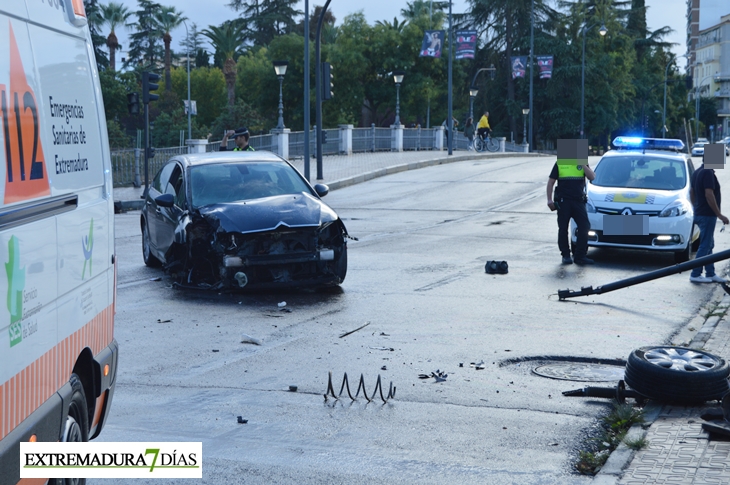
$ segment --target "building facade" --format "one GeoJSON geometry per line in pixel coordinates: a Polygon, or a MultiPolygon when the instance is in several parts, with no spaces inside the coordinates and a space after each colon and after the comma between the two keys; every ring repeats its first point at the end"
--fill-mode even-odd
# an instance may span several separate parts
{"type": "Polygon", "coordinates": [[[696,58],[693,70],[693,82],[696,96],[706,97],[711,96],[716,98],[718,102],[718,109],[717,114],[721,122],[716,134],[724,137],[730,135],[730,15],[726,15],[720,18],[720,22],[704,30],[699,31],[695,52],[696,58]]]}

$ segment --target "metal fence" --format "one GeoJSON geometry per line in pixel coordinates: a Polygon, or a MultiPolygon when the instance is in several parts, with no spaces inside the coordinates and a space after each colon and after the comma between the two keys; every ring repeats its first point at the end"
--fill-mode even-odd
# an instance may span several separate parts
{"type": "MultiPolygon", "coordinates": [[[[132,185],[136,182],[144,183],[144,149],[124,149],[112,151],[112,166],[114,186],[132,185]]],[[[366,128],[352,128],[352,152],[362,152],[392,151],[393,129],[373,126],[366,128]]],[[[403,149],[409,151],[434,150],[436,128],[403,128],[403,149]]],[[[149,164],[149,176],[151,180],[160,168],[173,156],[188,153],[188,147],[158,148],[149,164]]],[[[322,144],[322,155],[335,155],[340,153],[342,129],[323,129],[326,134],[326,142],[322,144]]],[[[277,151],[277,136],[270,134],[250,136],[249,143],[255,150],[277,151]]],[[[304,132],[291,132],[289,136],[289,159],[301,159],[304,155],[304,132]]],[[[454,132],[454,150],[468,150],[470,141],[460,132],[454,132]]],[[[310,145],[309,153],[312,157],[316,156],[316,131],[312,130],[309,137],[310,145]]],[[[504,148],[508,152],[523,152],[523,146],[507,141],[504,148]]],[[[218,152],[221,141],[206,144],[206,152],[218,152]]],[[[235,149],[235,141],[231,139],[227,142],[230,150],[235,149]]],[[[448,145],[444,136],[444,149],[448,145]]]]}

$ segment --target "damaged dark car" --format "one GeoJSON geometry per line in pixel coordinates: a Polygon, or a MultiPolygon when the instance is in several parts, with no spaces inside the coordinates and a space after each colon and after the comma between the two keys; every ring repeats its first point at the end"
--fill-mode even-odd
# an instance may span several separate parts
{"type": "Polygon", "coordinates": [[[328,193],[328,187],[320,183],[312,187],[300,173],[285,160],[270,152],[229,152],[183,155],[172,158],[156,175],[147,192],[141,216],[142,245],[144,262],[149,267],[162,267],[183,286],[233,290],[312,286],[316,287],[340,285],[344,280],[347,270],[347,231],[339,216],[320,199],[328,193]]]}

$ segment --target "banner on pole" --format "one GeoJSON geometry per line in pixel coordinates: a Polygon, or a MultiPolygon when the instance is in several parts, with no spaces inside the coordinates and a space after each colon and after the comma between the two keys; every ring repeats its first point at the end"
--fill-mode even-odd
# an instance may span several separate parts
{"type": "Polygon", "coordinates": [[[539,69],[540,76],[539,74],[540,79],[550,79],[552,75],[553,65],[553,56],[537,56],[537,62],[539,69]]]}
{"type": "Polygon", "coordinates": [[[456,48],[455,59],[462,59],[466,58],[473,59],[475,55],[477,34],[477,30],[462,30],[456,32],[456,48]]]}
{"type": "Polygon", "coordinates": [[[444,37],[445,39],[445,30],[426,30],[424,36],[420,57],[431,57],[440,58],[444,37]]]}
{"type": "Polygon", "coordinates": [[[525,66],[527,62],[527,56],[511,56],[512,72],[512,78],[514,79],[520,77],[524,78],[526,74],[525,66]]]}

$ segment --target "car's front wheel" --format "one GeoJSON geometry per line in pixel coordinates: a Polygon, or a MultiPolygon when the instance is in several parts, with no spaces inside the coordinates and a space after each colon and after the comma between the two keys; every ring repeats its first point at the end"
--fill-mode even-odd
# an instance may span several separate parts
{"type": "Polygon", "coordinates": [[[160,260],[154,256],[151,252],[151,246],[148,226],[147,222],[143,220],[142,223],[142,245],[143,259],[145,264],[149,267],[157,267],[161,266],[160,260]]]}

